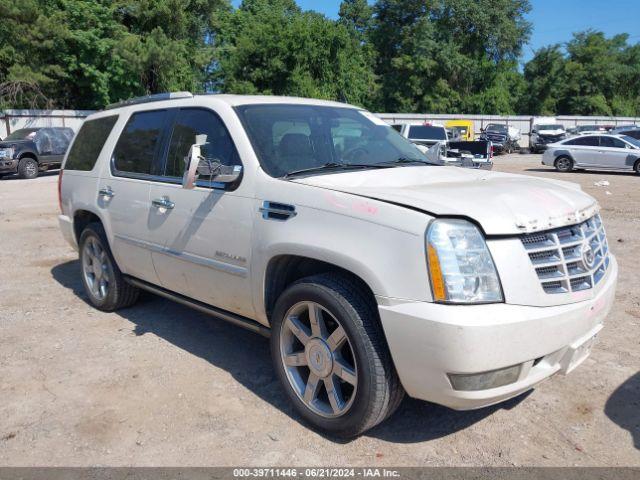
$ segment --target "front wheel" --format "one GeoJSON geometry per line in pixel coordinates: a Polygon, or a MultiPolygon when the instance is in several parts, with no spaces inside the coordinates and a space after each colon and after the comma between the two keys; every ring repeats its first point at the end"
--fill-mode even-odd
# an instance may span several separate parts
{"type": "Polygon", "coordinates": [[[571,158],[565,156],[561,156],[556,159],[554,165],[556,169],[560,172],[570,172],[573,168],[573,162],[571,158]]]}
{"type": "Polygon", "coordinates": [[[404,393],[392,363],[374,303],[350,277],[337,274],[322,274],[300,280],[288,288],[279,298],[274,309],[271,340],[272,360],[280,381],[298,413],[313,426],[329,434],[345,437],[353,437],[371,428],[392,414],[402,400],[404,393]]]}
{"type": "Polygon", "coordinates": [[[18,165],[18,174],[20,178],[25,179],[32,179],[38,176],[39,167],[37,162],[34,158],[26,157],[21,159],[18,165]]]}

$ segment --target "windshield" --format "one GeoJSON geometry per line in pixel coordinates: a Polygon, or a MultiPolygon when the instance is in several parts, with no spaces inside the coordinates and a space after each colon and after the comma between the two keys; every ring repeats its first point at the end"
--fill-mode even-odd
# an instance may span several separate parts
{"type": "Polygon", "coordinates": [[[506,132],[507,131],[507,127],[505,125],[497,124],[490,124],[486,127],[486,131],[506,132]]]}
{"type": "Polygon", "coordinates": [[[38,129],[31,129],[20,129],[13,132],[4,139],[6,140],[22,140],[33,139],[38,129]]]}
{"type": "Polygon", "coordinates": [[[622,135],[621,138],[629,143],[633,145],[637,148],[640,148],[640,140],[637,139],[626,135],[622,135]]]}
{"type": "Polygon", "coordinates": [[[540,130],[564,130],[564,129],[563,125],[559,124],[546,124],[544,125],[540,125],[537,127],[539,131],[540,130]]]}
{"type": "Polygon", "coordinates": [[[409,126],[409,138],[414,139],[444,140],[446,140],[446,131],[444,127],[438,126],[409,126]]]}
{"type": "Polygon", "coordinates": [[[359,165],[364,166],[404,160],[422,162],[429,162],[422,152],[390,126],[368,112],[347,108],[310,105],[262,104],[239,106],[236,110],[245,127],[263,169],[272,177],[282,177],[292,172],[320,167],[326,164],[359,165]]]}

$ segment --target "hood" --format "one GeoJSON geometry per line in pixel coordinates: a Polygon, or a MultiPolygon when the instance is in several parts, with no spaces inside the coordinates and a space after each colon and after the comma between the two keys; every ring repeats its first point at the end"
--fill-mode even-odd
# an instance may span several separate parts
{"type": "Polygon", "coordinates": [[[471,218],[481,225],[487,235],[519,234],[563,226],[577,223],[595,214],[599,207],[593,198],[581,191],[579,185],[561,181],[547,180],[526,176],[466,169],[456,167],[416,166],[321,175],[291,180],[298,183],[357,195],[418,209],[436,216],[461,216],[471,218]]]}
{"type": "Polygon", "coordinates": [[[33,143],[33,141],[31,140],[2,140],[4,141],[0,141],[0,148],[6,148],[19,147],[20,145],[24,145],[29,143],[33,143]]]}

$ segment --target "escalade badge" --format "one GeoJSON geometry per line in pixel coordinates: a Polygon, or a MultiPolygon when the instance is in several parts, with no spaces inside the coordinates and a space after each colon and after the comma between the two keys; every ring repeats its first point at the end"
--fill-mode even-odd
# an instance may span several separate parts
{"type": "Polygon", "coordinates": [[[595,255],[593,250],[591,246],[587,243],[584,243],[582,249],[582,257],[585,264],[589,269],[593,268],[593,267],[595,263],[595,255]]]}

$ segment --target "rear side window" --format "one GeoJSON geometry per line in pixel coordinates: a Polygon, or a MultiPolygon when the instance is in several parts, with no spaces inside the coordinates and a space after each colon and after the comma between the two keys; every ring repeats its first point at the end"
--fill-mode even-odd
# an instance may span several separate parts
{"type": "Polygon", "coordinates": [[[409,138],[414,139],[425,139],[446,140],[445,129],[441,127],[429,126],[411,126],[409,129],[409,138]]]}
{"type": "Polygon", "coordinates": [[[568,141],[564,143],[564,145],[587,146],[599,146],[599,142],[598,137],[592,136],[585,137],[579,137],[568,141]]]}
{"type": "Polygon", "coordinates": [[[113,152],[113,165],[116,171],[123,173],[128,173],[148,175],[157,173],[154,167],[166,122],[167,114],[166,110],[133,113],[123,131],[113,152]]]}
{"type": "Polygon", "coordinates": [[[92,170],[103,147],[111,131],[117,120],[118,116],[114,116],[104,117],[93,120],[85,121],[79,131],[67,158],[65,169],[72,170],[88,171],[92,170]]]}

